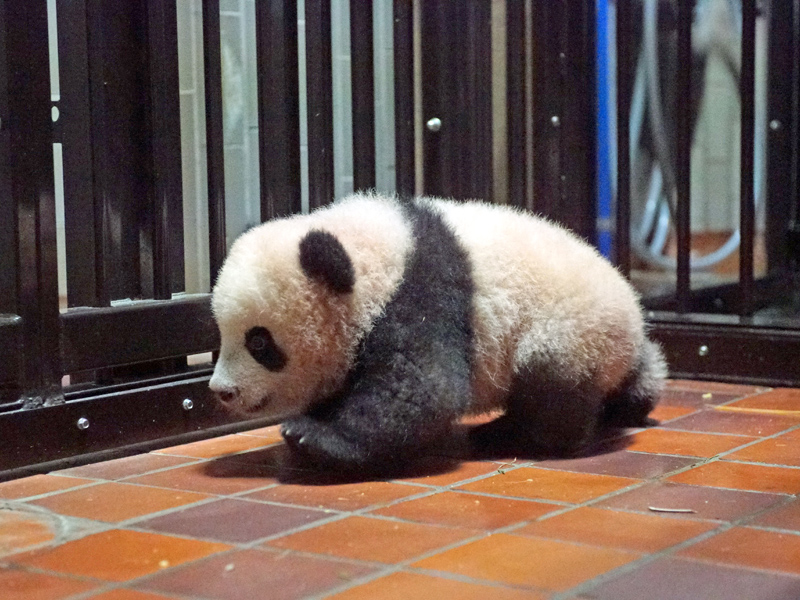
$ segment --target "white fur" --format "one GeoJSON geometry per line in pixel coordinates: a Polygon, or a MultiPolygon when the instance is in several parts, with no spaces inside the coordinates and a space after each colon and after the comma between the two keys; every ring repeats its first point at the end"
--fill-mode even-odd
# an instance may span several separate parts
{"type": "Polygon", "coordinates": [[[308,215],[268,222],[248,231],[235,242],[221,271],[214,292],[212,308],[220,329],[222,342],[220,354],[210,385],[216,391],[237,389],[239,395],[234,408],[245,414],[262,405],[260,413],[278,416],[302,412],[313,400],[330,393],[341,385],[352,364],[358,341],[370,327],[400,282],[406,256],[412,245],[410,230],[395,201],[361,194],[308,215]],[[306,278],[299,265],[299,242],[312,229],[321,229],[335,235],[347,251],[355,269],[355,287],[352,294],[339,295],[306,278]],[[245,332],[257,325],[269,329],[275,341],[288,357],[287,365],[279,372],[270,372],[253,359],[244,346],[245,332]]]}
{"type": "MultiPolygon", "coordinates": [[[[358,341],[368,330],[401,281],[405,259],[413,244],[410,229],[396,201],[378,196],[356,195],[310,215],[265,223],[242,236],[233,246],[214,290],[213,308],[222,336],[222,349],[210,386],[217,391],[239,389],[238,410],[281,416],[303,412],[311,402],[338,388],[352,366],[358,341]],[[298,244],[306,232],[317,227],[336,235],[355,264],[355,292],[339,296],[305,277],[299,265],[298,244]],[[244,347],[244,332],[256,325],[267,327],[289,358],[287,366],[276,374],[254,361],[244,347]]],[[[502,405],[515,372],[526,366],[558,374],[576,382],[593,379],[602,391],[612,392],[630,371],[644,343],[643,324],[637,297],[629,284],[596,251],[562,228],[516,210],[484,204],[426,200],[450,224],[470,258],[475,286],[474,302],[473,411],[478,412],[502,405]]]]}

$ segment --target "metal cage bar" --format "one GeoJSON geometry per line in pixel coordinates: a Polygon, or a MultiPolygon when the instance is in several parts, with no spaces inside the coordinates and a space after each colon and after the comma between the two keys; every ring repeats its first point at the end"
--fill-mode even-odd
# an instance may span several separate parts
{"type": "Polygon", "coordinates": [[[373,3],[360,0],[350,0],[351,81],[352,93],[353,139],[353,190],[368,190],[374,188],[376,183],[375,140],[375,110],[373,24],[373,3]]]}
{"type": "Polygon", "coordinates": [[[755,210],[753,177],[755,164],[754,157],[755,123],[755,33],[756,4],[755,0],[742,0],[742,33],[740,89],[741,107],[740,220],[741,237],[739,259],[739,315],[746,316],[752,312],[754,279],[754,259],[753,255],[755,210]]]}
{"type": "Polygon", "coordinates": [[[694,0],[679,0],[677,16],[677,63],[676,84],[678,101],[676,108],[676,149],[675,158],[676,188],[676,227],[677,249],[676,296],[678,312],[689,312],[691,307],[690,255],[691,247],[691,160],[692,122],[691,103],[688,99],[692,97],[692,54],[691,41],[693,10],[694,0]]]}
{"type": "Polygon", "coordinates": [[[625,276],[629,276],[631,265],[630,230],[631,172],[630,149],[630,120],[632,77],[631,55],[632,51],[632,21],[631,0],[618,0],[616,7],[616,67],[617,89],[617,187],[615,214],[615,235],[614,258],[620,270],[625,276]]]}
{"type": "Polygon", "coordinates": [[[508,0],[506,4],[506,31],[507,45],[506,52],[508,173],[508,199],[510,204],[520,207],[526,207],[528,198],[527,179],[528,160],[527,151],[528,142],[526,118],[529,99],[527,98],[526,63],[526,19],[525,0],[508,0]]]}
{"type": "Polygon", "coordinates": [[[263,221],[300,212],[301,207],[298,64],[297,33],[297,8],[295,0],[274,0],[255,2],[258,105],[260,190],[261,194],[261,217],[263,221]]]}
{"type": "Polygon", "coordinates": [[[330,0],[305,0],[306,44],[306,55],[308,158],[309,209],[313,209],[331,202],[334,196],[332,66],[331,31],[331,9],[330,0]]]}
{"type": "Polygon", "coordinates": [[[203,0],[202,10],[203,32],[204,84],[205,101],[206,157],[208,189],[209,231],[209,264],[210,280],[213,284],[222,265],[226,252],[226,226],[225,203],[223,111],[221,52],[220,14],[220,0],[203,0]]]}
{"type": "Polygon", "coordinates": [[[413,4],[410,0],[393,0],[394,82],[396,190],[399,195],[413,195],[415,191],[415,167],[414,92],[414,59],[413,4]]]}

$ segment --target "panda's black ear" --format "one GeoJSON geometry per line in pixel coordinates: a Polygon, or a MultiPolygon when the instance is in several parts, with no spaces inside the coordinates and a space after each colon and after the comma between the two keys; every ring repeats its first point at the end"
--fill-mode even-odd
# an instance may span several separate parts
{"type": "Polygon", "coordinates": [[[327,232],[319,230],[311,230],[301,241],[299,247],[300,264],[307,277],[326,285],[334,291],[342,294],[352,292],[355,281],[355,272],[350,258],[340,241],[333,235],[327,232]]]}

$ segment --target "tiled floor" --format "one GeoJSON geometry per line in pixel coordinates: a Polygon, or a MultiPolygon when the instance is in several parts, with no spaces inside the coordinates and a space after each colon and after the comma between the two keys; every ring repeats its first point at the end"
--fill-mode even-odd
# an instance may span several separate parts
{"type": "Polygon", "coordinates": [[[773,389],[673,380],[654,416],[662,420],[660,427],[630,433],[613,451],[581,459],[533,461],[519,457],[493,461],[438,462],[405,479],[346,483],[280,466],[284,447],[274,427],[159,450],[151,453],[0,484],[0,597],[4,600],[102,599],[107,600],[204,599],[233,600],[319,598],[343,600],[440,598],[517,600],[530,599],[684,600],[688,599],[800,599],[800,390],[773,389]]]}

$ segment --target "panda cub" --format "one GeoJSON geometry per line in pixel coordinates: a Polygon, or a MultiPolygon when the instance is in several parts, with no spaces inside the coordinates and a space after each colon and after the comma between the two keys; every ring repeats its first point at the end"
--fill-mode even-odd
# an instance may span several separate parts
{"type": "Polygon", "coordinates": [[[586,447],[602,427],[645,426],[661,389],[667,369],[659,347],[647,339],[638,298],[626,280],[591,247],[560,226],[507,207],[424,198],[405,201],[373,194],[357,194],[314,212],[264,223],[243,234],[233,245],[213,291],[212,307],[221,335],[221,351],[209,386],[228,409],[241,416],[272,416],[283,421],[281,433],[296,456],[316,464],[343,470],[368,469],[412,461],[450,434],[460,417],[501,409],[503,415],[470,431],[470,440],[478,452],[495,447],[568,456],[586,447]]]}

